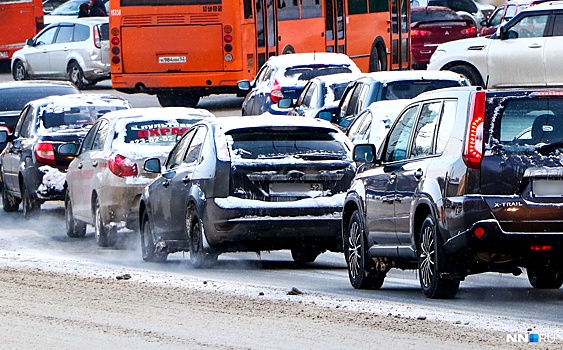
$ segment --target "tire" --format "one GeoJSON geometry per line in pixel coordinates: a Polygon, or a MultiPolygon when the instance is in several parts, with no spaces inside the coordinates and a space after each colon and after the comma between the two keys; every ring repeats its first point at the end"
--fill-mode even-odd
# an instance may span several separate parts
{"type": "Polygon", "coordinates": [[[292,257],[295,262],[300,264],[307,263],[313,263],[316,259],[322,252],[311,247],[301,246],[300,247],[292,248],[291,253],[292,257]]]}
{"type": "Polygon", "coordinates": [[[38,198],[32,193],[30,193],[28,187],[23,182],[21,191],[22,195],[22,200],[23,214],[25,219],[33,218],[38,216],[40,208],[40,204],[38,198]]]}
{"type": "Polygon", "coordinates": [[[188,236],[190,247],[190,259],[194,268],[211,268],[216,264],[218,256],[217,253],[205,251],[203,247],[204,226],[203,222],[193,210],[188,210],[188,214],[186,220],[186,226],[188,229],[188,236]]]}
{"type": "Polygon", "coordinates": [[[21,201],[17,198],[12,196],[8,191],[6,187],[2,189],[2,194],[3,210],[6,212],[17,212],[19,208],[19,205],[21,201]]]}
{"type": "Polygon", "coordinates": [[[177,105],[183,107],[189,107],[193,108],[197,107],[197,105],[200,99],[200,95],[193,93],[181,93],[177,99],[176,100],[177,105]]]}
{"type": "Polygon", "coordinates": [[[166,262],[168,254],[166,251],[158,252],[150,225],[148,213],[144,212],[140,229],[142,257],[144,261],[149,262],[153,262],[162,263],[166,262]]]}
{"type": "Polygon", "coordinates": [[[295,50],[292,45],[287,45],[283,48],[282,52],[282,56],[284,54],[295,54],[295,50]]]}
{"type": "Polygon", "coordinates": [[[527,268],[527,274],[529,282],[532,287],[539,289],[559,289],[563,284],[563,271],[557,271],[544,268],[540,269],[527,268]]]}
{"type": "Polygon", "coordinates": [[[68,68],[67,73],[69,81],[70,81],[76,85],[80,90],[85,89],[90,83],[89,81],[85,79],[84,74],[82,69],[78,63],[74,61],[75,62],[71,62],[68,68]]]}
{"type": "Polygon", "coordinates": [[[370,56],[369,71],[372,72],[384,71],[387,70],[387,64],[386,60],[385,53],[380,50],[378,45],[373,45],[371,54],[370,56]]]}
{"type": "Polygon", "coordinates": [[[175,98],[173,94],[171,93],[159,93],[161,94],[157,94],[157,98],[159,102],[159,104],[163,107],[173,107],[177,106],[175,98]]]}
{"type": "Polygon", "coordinates": [[[440,274],[446,270],[446,257],[441,244],[441,239],[438,234],[434,219],[429,214],[422,225],[418,242],[417,253],[418,251],[418,267],[420,284],[424,295],[428,298],[437,299],[449,299],[454,298],[459,288],[460,278],[445,278],[440,274]]]}
{"type": "Polygon", "coordinates": [[[27,71],[22,61],[17,61],[14,65],[12,73],[13,79],[16,81],[21,81],[29,79],[29,76],[27,71]]]}
{"type": "Polygon", "coordinates": [[[386,276],[386,271],[381,271],[377,269],[374,260],[368,256],[368,248],[366,243],[364,223],[360,213],[358,210],[354,211],[344,234],[344,253],[348,269],[348,274],[351,285],[356,289],[380,289],[386,276]]]}
{"type": "Polygon", "coordinates": [[[86,223],[75,219],[73,215],[72,203],[67,189],[67,193],[65,195],[65,222],[66,232],[68,237],[75,238],[84,237],[86,233],[86,223]]]}
{"type": "Polygon", "coordinates": [[[96,242],[98,246],[103,247],[109,247],[115,245],[115,234],[114,230],[106,226],[102,219],[101,210],[98,197],[96,198],[95,205],[95,209],[94,207],[95,212],[94,225],[96,242]]]}
{"type": "Polygon", "coordinates": [[[456,73],[460,74],[464,76],[470,81],[471,85],[476,86],[480,86],[484,87],[484,85],[483,80],[479,72],[474,68],[470,66],[466,65],[455,65],[457,66],[450,67],[449,70],[456,73]]]}

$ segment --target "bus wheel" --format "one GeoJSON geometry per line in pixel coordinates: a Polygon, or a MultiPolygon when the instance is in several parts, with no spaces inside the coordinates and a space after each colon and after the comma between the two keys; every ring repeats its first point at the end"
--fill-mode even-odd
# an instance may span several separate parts
{"type": "Polygon", "coordinates": [[[176,106],[174,95],[171,93],[160,93],[156,95],[159,102],[162,107],[172,107],[176,106]]]}
{"type": "Polygon", "coordinates": [[[282,53],[283,54],[293,54],[295,53],[295,49],[290,45],[287,45],[283,48],[282,53]]]}
{"type": "Polygon", "coordinates": [[[377,44],[372,47],[372,51],[370,56],[370,60],[369,71],[372,72],[383,71],[387,70],[387,64],[386,60],[385,51],[379,44],[377,44]]]}
{"type": "Polygon", "coordinates": [[[196,107],[199,101],[200,97],[197,93],[193,93],[192,92],[188,93],[183,93],[179,95],[176,101],[178,105],[178,106],[187,107],[196,107]]]}

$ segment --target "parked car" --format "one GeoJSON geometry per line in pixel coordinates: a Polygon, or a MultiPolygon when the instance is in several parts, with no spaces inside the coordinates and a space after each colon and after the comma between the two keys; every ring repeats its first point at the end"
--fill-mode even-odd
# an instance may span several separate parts
{"type": "Polygon", "coordinates": [[[488,37],[481,37],[461,40],[443,44],[438,47],[432,57],[428,66],[428,70],[449,70],[465,75],[473,84],[493,88],[524,86],[563,86],[563,61],[559,59],[563,53],[563,47],[560,43],[563,32],[563,2],[547,2],[532,6],[522,11],[506,24],[501,26],[498,32],[488,37]]]}
{"type": "Polygon", "coordinates": [[[413,68],[418,69],[425,69],[433,53],[438,45],[442,43],[465,38],[474,37],[478,34],[472,20],[464,19],[454,11],[446,7],[434,6],[428,6],[426,7],[411,7],[411,55],[413,68]]]}
{"type": "Polygon", "coordinates": [[[291,108],[288,114],[304,116],[314,118],[318,118],[323,115],[327,115],[326,119],[330,120],[338,107],[338,104],[348,84],[360,76],[359,74],[351,73],[341,73],[337,74],[327,75],[314,78],[307,82],[295,104],[291,98],[284,98],[278,102],[278,106],[281,109],[291,108]]]}
{"type": "Polygon", "coordinates": [[[109,44],[109,23],[107,17],[83,18],[69,19],[64,22],[52,24],[44,29],[32,39],[28,39],[25,47],[15,52],[12,57],[11,68],[14,80],[43,79],[69,80],[81,89],[105,79],[110,79],[109,44]]]}
{"type": "Polygon", "coordinates": [[[336,113],[333,117],[332,122],[338,125],[345,130],[350,125],[360,112],[374,102],[383,100],[406,99],[410,99],[423,92],[436,89],[460,86],[469,85],[467,79],[459,74],[451,74],[451,72],[402,71],[394,71],[390,72],[376,72],[364,74],[364,75],[348,85],[341,99],[336,113]]]}
{"type": "MultiPolygon", "coordinates": [[[[44,15],[44,21],[45,25],[49,25],[49,24],[68,21],[71,18],[75,18],[78,16],[79,10],[81,4],[88,3],[88,0],[69,0],[54,9],[48,14],[44,15]]],[[[108,0],[102,0],[108,14],[110,13],[109,9],[110,1],[108,0]]]]}
{"type": "Polygon", "coordinates": [[[547,0],[510,0],[505,3],[497,7],[488,19],[481,22],[481,27],[479,31],[479,36],[485,36],[494,34],[499,26],[507,22],[511,19],[517,14],[521,11],[533,5],[546,1],[547,0]]]}
{"type": "Polygon", "coordinates": [[[354,159],[362,164],[346,197],[343,215],[343,240],[350,281],[355,288],[380,288],[390,268],[417,269],[423,294],[430,298],[454,298],[461,282],[468,275],[486,272],[520,274],[525,267],[530,284],[536,288],[559,288],[563,283],[563,197],[563,190],[561,154],[563,142],[563,90],[483,90],[478,87],[462,87],[432,91],[415,98],[401,113],[391,128],[380,149],[370,144],[356,145],[353,153],[354,159]]]}
{"type": "Polygon", "coordinates": [[[494,6],[487,4],[483,4],[478,1],[470,0],[428,0],[427,3],[428,6],[438,6],[447,7],[457,12],[462,18],[467,19],[472,21],[474,26],[479,29],[482,21],[488,19],[490,15],[491,15],[495,8],[494,6]]]}
{"type": "Polygon", "coordinates": [[[394,121],[405,105],[411,101],[410,99],[399,99],[395,100],[390,100],[376,101],[363,110],[348,128],[346,134],[354,144],[359,144],[368,143],[373,144],[379,149],[382,142],[394,121]]]}
{"type": "Polygon", "coordinates": [[[325,250],[342,251],[340,223],[343,200],[355,172],[355,166],[350,157],[351,144],[345,135],[325,120],[290,116],[279,119],[265,115],[248,117],[226,117],[206,120],[193,126],[172,150],[162,169],[158,157],[145,161],[145,171],[162,172],[143,192],[139,211],[143,260],[164,262],[168,254],[180,251],[189,251],[191,261],[195,267],[206,267],[216,262],[218,255],[225,252],[250,251],[254,252],[284,249],[290,249],[294,260],[301,263],[314,261],[325,250]]]}
{"type": "MultiPolygon", "coordinates": [[[[64,199],[64,186],[65,172],[72,158],[62,152],[60,146],[64,143],[71,143],[79,144],[92,124],[101,116],[110,111],[130,108],[130,104],[122,98],[109,95],[91,94],[74,94],[63,96],[53,96],[29,102],[23,109],[13,134],[6,138],[9,142],[0,156],[2,165],[0,173],[4,186],[2,193],[3,210],[10,212],[17,211],[20,203],[23,202],[23,211],[25,218],[37,213],[44,201],[64,199]]],[[[0,136],[6,132],[0,129],[0,136]]]]}
{"type": "Polygon", "coordinates": [[[205,118],[214,117],[208,110],[178,107],[166,108],[137,108],[109,112],[99,119],[86,135],[79,152],[76,146],[67,148],[67,155],[76,156],[67,169],[65,185],[65,217],[67,235],[72,238],[85,236],[87,224],[93,225],[97,244],[102,247],[115,245],[116,231],[125,227],[138,231],[138,211],[141,192],[157,175],[143,171],[144,159],[157,157],[163,162],[180,136],[193,124],[205,118]]]}
{"type": "MultiPolygon", "coordinates": [[[[68,82],[48,81],[27,81],[25,82],[4,82],[0,83],[0,126],[4,126],[4,131],[5,129],[10,136],[15,127],[21,111],[25,105],[29,101],[53,95],[59,95],[76,94],[81,92],[74,85],[68,82]]],[[[4,149],[6,143],[0,142],[0,152],[4,149]]]]}
{"type": "Polygon", "coordinates": [[[349,57],[343,54],[333,53],[299,53],[289,55],[273,56],[264,64],[253,81],[244,80],[238,81],[238,88],[243,92],[248,92],[242,105],[242,115],[257,115],[268,112],[272,114],[288,114],[288,109],[277,109],[277,103],[284,98],[298,99],[305,85],[310,79],[320,76],[341,73],[360,73],[359,69],[349,57]]]}

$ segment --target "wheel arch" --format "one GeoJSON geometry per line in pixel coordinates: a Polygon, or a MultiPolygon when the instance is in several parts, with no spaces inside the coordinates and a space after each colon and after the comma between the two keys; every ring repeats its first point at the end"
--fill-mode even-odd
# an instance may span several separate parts
{"type": "Polygon", "coordinates": [[[281,54],[292,54],[296,53],[296,52],[293,46],[289,44],[286,44],[282,50],[281,54]]]}
{"type": "Polygon", "coordinates": [[[423,200],[417,206],[413,217],[411,231],[411,236],[414,249],[417,250],[418,245],[420,238],[420,231],[424,221],[428,215],[432,215],[435,219],[436,216],[434,214],[429,201],[423,200]]]}
{"type": "Polygon", "coordinates": [[[343,239],[352,215],[356,210],[360,212],[360,215],[364,215],[363,205],[357,193],[350,193],[347,197],[344,204],[342,214],[342,235],[343,239]]]}
{"type": "Polygon", "coordinates": [[[485,80],[478,68],[472,63],[471,63],[467,61],[460,60],[457,60],[449,62],[440,68],[440,70],[452,70],[450,69],[456,66],[464,66],[468,67],[474,71],[478,76],[483,84],[485,84],[485,80]]]}

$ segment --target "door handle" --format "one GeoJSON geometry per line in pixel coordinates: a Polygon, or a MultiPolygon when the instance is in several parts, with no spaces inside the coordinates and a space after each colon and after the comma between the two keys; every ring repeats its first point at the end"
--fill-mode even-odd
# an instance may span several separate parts
{"type": "Polygon", "coordinates": [[[529,45],[529,48],[542,48],[542,45],[538,44],[533,44],[529,45]]]}
{"type": "Polygon", "coordinates": [[[98,161],[92,161],[92,165],[93,167],[97,167],[98,163],[98,161]]]}
{"type": "Polygon", "coordinates": [[[171,183],[167,180],[165,181],[164,181],[162,185],[166,188],[168,188],[168,187],[170,184],[171,183]]]}
{"type": "Polygon", "coordinates": [[[422,178],[423,174],[422,168],[421,170],[420,168],[415,171],[414,176],[417,180],[420,180],[422,178]]]}
{"type": "Polygon", "coordinates": [[[185,176],[182,180],[182,181],[184,184],[188,184],[190,181],[191,180],[189,175],[185,176]]]}
{"type": "Polygon", "coordinates": [[[77,166],[78,169],[82,169],[83,168],[83,164],[81,163],[80,162],[77,166]]]}

